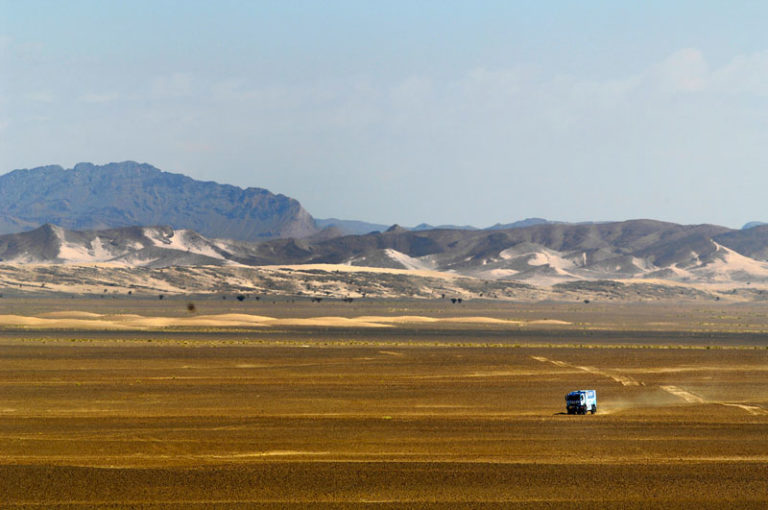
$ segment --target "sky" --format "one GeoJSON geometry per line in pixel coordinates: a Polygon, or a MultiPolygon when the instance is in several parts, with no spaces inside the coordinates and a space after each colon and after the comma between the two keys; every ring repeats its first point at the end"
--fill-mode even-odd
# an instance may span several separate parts
{"type": "Polygon", "coordinates": [[[688,224],[713,223],[736,228],[751,220],[768,220],[768,1],[490,1],[418,0],[142,1],[132,2],[0,0],[0,173],[51,164],[70,168],[82,160],[99,164],[130,159],[203,180],[263,188],[298,199],[313,216],[406,225],[423,223],[486,226],[532,217],[564,221],[615,221],[643,217],[688,224]]]}

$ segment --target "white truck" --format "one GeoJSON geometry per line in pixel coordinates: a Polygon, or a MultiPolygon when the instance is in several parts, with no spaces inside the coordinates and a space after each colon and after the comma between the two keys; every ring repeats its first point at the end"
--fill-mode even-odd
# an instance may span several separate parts
{"type": "Polygon", "coordinates": [[[597,405],[596,390],[577,390],[569,393],[565,396],[566,404],[567,414],[578,414],[583,415],[589,412],[594,415],[597,410],[597,405]]]}

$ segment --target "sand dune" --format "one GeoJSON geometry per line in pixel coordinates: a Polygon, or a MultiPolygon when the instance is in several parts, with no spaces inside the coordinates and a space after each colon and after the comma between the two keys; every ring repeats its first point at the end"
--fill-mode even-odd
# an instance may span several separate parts
{"type": "Polygon", "coordinates": [[[91,319],[98,318],[102,317],[102,314],[92,313],[93,312],[79,311],[74,310],[72,311],[67,311],[51,312],[45,313],[40,315],[40,317],[47,318],[72,319],[91,319]]]}
{"type": "MultiPolygon", "coordinates": [[[[413,324],[436,323],[484,324],[517,325],[522,324],[522,321],[501,319],[496,318],[475,316],[463,317],[455,317],[439,318],[423,316],[395,316],[391,317],[381,316],[360,316],[355,320],[388,324],[413,324]]],[[[537,323],[540,321],[531,321],[528,323],[537,323]]]]}
{"type": "Polygon", "coordinates": [[[331,273],[337,272],[348,273],[372,273],[402,275],[419,276],[446,279],[455,279],[461,277],[462,275],[444,271],[425,269],[407,269],[385,268],[362,266],[356,266],[345,264],[295,264],[293,265],[283,265],[259,266],[260,269],[278,271],[289,269],[293,271],[323,271],[331,273]]]}
{"type": "Polygon", "coordinates": [[[113,321],[93,319],[71,319],[67,318],[55,319],[14,315],[0,315],[0,327],[10,328],[35,329],[84,329],[88,330],[97,329],[121,329],[119,330],[131,329],[130,326],[113,321]]]}
{"type": "Polygon", "coordinates": [[[327,327],[382,328],[391,327],[390,325],[376,322],[360,320],[356,318],[334,317],[316,317],[312,318],[294,318],[276,319],[272,324],[286,326],[312,326],[327,327]]]}
{"type": "MultiPolygon", "coordinates": [[[[177,317],[147,316],[132,314],[120,314],[106,315],[74,310],[44,313],[38,316],[0,315],[0,328],[47,329],[61,329],[148,330],[170,328],[192,328],[207,327],[211,328],[303,326],[310,327],[359,328],[385,328],[409,324],[413,325],[438,323],[455,324],[482,324],[504,326],[519,326],[525,323],[521,321],[474,316],[468,317],[447,317],[439,318],[423,316],[360,316],[356,317],[328,316],[301,318],[280,318],[258,315],[231,313],[208,315],[194,315],[177,317]]],[[[532,325],[542,321],[530,321],[532,325]]]]}
{"type": "Polygon", "coordinates": [[[396,323],[400,324],[417,323],[431,323],[438,322],[439,319],[430,317],[420,316],[395,316],[391,317],[373,316],[361,316],[356,318],[362,321],[384,323],[396,323]]]}

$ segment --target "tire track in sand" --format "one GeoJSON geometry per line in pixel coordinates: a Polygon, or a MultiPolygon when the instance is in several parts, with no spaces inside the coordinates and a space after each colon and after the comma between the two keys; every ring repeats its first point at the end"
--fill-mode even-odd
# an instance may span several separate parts
{"type": "Polygon", "coordinates": [[[704,398],[676,386],[670,385],[660,385],[659,388],[683,400],[688,403],[706,403],[704,398]]]}
{"type": "Polygon", "coordinates": [[[726,406],[737,407],[742,409],[752,415],[768,415],[768,410],[762,407],[755,405],[750,405],[735,403],[729,403],[719,402],[720,405],[726,406]]]}
{"type": "MultiPolygon", "coordinates": [[[[717,401],[709,401],[701,396],[674,385],[659,385],[658,388],[677,397],[690,404],[717,404],[729,407],[736,407],[741,409],[752,415],[768,415],[768,410],[760,406],[737,403],[717,401]]],[[[532,359],[545,363],[549,363],[562,368],[571,368],[606,377],[618,382],[624,386],[645,386],[645,383],[638,381],[631,377],[598,369],[594,367],[584,366],[578,366],[562,361],[554,360],[541,356],[531,356],[532,359]]]]}
{"type": "Polygon", "coordinates": [[[550,363],[562,368],[571,368],[606,377],[611,379],[625,386],[644,386],[644,383],[640,382],[629,376],[622,375],[599,369],[595,367],[574,365],[563,361],[553,360],[539,356],[530,356],[534,359],[541,362],[550,363]]]}
{"type": "Polygon", "coordinates": [[[696,403],[703,404],[710,403],[717,404],[729,407],[736,407],[741,409],[752,415],[758,416],[761,415],[768,415],[768,410],[756,405],[751,405],[736,403],[717,401],[709,401],[702,397],[693,393],[673,385],[661,385],[660,388],[684,400],[688,403],[696,403]]]}

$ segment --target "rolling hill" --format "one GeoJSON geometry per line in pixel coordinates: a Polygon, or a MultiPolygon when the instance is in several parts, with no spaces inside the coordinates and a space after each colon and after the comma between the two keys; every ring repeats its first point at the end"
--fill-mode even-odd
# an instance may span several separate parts
{"type": "Polygon", "coordinates": [[[73,231],[50,225],[26,232],[0,236],[0,264],[76,264],[107,263],[128,267],[158,267],[215,265],[248,266],[314,264],[337,264],[353,266],[442,272],[485,280],[517,281],[547,284],[584,280],[656,279],[692,283],[768,282],[768,225],[745,230],[735,230],[713,225],[682,225],[649,220],[633,220],[624,222],[579,225],[545,224],[502,230],[458,230],[444,229],[413,231],[393,227],[384,232],[362,235],[277,239],[257,243],[209,238],[191,230],[166,227],[132,227],[103,230],[73,231]]]}

